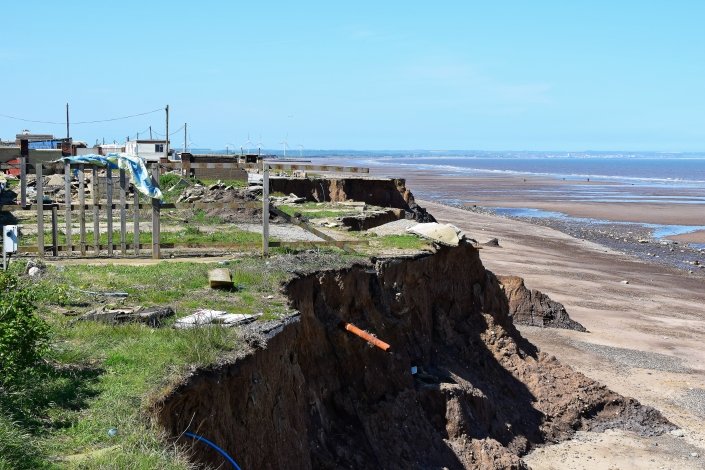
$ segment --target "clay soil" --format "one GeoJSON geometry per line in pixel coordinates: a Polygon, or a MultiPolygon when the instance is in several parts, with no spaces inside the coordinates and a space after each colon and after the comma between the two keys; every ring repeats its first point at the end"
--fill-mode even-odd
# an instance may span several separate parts
{"type": "MultiPolygon", "coordinates": [[[[617,393],[537,349],[522,337],[511,321],[507,298],[496,277],[482,266],[478,250],[467,244],[414,258],[382,260],[349,268],[303,274],[290,281],[285,290],[293,308],[301,313],[284,323],[269,326],[269,341],[237,361],[213,369],[196,371],[155,406],[156,419],[176,438],[187,428],[207,435],[237,457],[242,468],[274,469],[279,468],[528,468],[521,457],[533,449],[570,439],[576,431],[593,432],[616,429],[644,439],[674,431],[675,426],[653,409],[617,393]],[[384,352],[347,333],[341,326],[345,322],[354,323],[393,345],[391,352],[384,352]]],[[[202,447],[193,447],[195,461],[216,465],[223,463],[218,455],[202,447]]]]}
{"type": "Polygon", "coordinates": [[[593,469],[638,468],[705,469],[705,350],[701,347],[705,341],[705,283],[702,278],[683,271],[640,261],[597,244],[574,238],[550,228],[420,201],[440,221],[455,224],[481,243],[497,236],[501,247],[482,247],[481,257],[486,267],[496,273],[523,276],[528,287],[540,290],[565,306],[571,317],[586,327],[590,333],[522,327],[520,331],[542,351],[554,355],[562,362],[605,384],[613,390],[656,408],[683,430],[683,438],[671,434],[648,438],[622,431],[578,433],[574,439],[555,446],[546,446],[532,453],[524,460],[536,469],[588,468],[593,469]]]}

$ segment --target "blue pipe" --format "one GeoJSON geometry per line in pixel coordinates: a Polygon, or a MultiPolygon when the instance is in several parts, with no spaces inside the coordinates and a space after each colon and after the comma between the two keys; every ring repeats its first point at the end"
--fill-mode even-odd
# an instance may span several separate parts
{"type": "Polygon", "coordinates": [[[190,432],[186,432],[183,434],[194,439],[202,442],[210,446],[221,454],[225,459],[229,461],[236,470],[241,470],[240,468],[233,458],[228,454],[221,448],[212,442],[207,439],[203,437],[190,432]]]}

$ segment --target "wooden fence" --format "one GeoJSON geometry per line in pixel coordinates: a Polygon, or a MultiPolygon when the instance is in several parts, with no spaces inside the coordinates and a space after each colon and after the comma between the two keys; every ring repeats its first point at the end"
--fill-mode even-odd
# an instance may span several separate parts
{"type": "MultiPolygon", "coordinates": [[[[0,164],[0,170],[19,167],[20,185],[20,194],[16,205],[1,207],[6,210],[36,211],[37,225],[37,246],[21,246],[21,252],[45,256],[49,250],[52,256],[58,256],[60,252],[96,257],[105,253],[110,257],[117,255],[141,256],[150,253],[152,258],[160,259],[162,248],[215,248],[256,249],[259,245],[249,244],[206,243],[161,243],[161,209],[257,208],[260,203],[255,201],[248,202],[208,203],[203,202],[166,204],[157,199],[147,198],[130,185],[125,170],[117,170],[117,181],[113,178],[115,170],[88,164],[72,165],[68,163],[40,162],[28,163],[27,156],[21,156],[16,165],[0,164]],[[48,172],[63,174],[64,202],[44,202],[46,191],[43,178],[48,172]],[[140,211],[151,211],[151,243],[140,243],[140,211]],[[32,173],[36,178],[36,201],[33,205],[28,202],[28,177],[32,173]],[[77,202],[72,201],[72,172],[78,174],[77,202]],[[59,214],[63,214],[65,242],[59,243],[59,214]],[[50,241],[45,240],[45,219],[50,216],[50,241]],[[101,240],[101,217],[105,220],[105,242],[101,240]],[[92,238],[88,237],[88,225],[87,214],[92,220],[92,238]],[[74,220],[78,220],[78,238],[74,241],[74,220]],[[117,240],[114,234],[115,212],[118,220],[117,240]],[[100,184],[100,170],[105,170],[104,184],[100,184]],[[87,172],[91,174],[90,189],[86,181],[87,172]],[[128,236],[131,232],[132,243],[128,242],[128,236]],[[90,199],[86,197],[89,191],[90,199]]],[[[302,248],[314,246],[336,246],[347,250],[348,246],[366,242],[338,241],[305,223],[292,219],[285,214],[275,209],[278,215],[321,238],[322,242],[274,242],[269,240],[269,170],[333,171],[338,172],[367,173],[369,169],[363,168],[320,165],[278,164],[264,161],[261,165],[264,186],[262,207],[263,215],[263,228],[262,251],[266,256],[270,247],[281,247],[302,248]]],[[[193,167],[194,163],[187,165],[156,163],[151,165],[152,183],[159,187],[160,167],[185,170],[193,167]]],[[[204,163],[195,165],[241,168],[242,164],[234,163],[204,163]]]]}

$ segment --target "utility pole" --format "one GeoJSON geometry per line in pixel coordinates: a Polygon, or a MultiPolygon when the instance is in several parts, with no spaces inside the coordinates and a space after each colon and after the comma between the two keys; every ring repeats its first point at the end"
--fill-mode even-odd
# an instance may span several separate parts
{"type": "Polygon", "coordinates": [[[184,145],[183,152],[186,153],[187,149],[187,123],[185,123],[184,126],[184,145]]]}
{"type": "Polygon", "coordinates": [[[69,117],[69,105],[70,104],[66,103],[66,138],[69,139],[70,137],[69,117]]]}
{"type": "Polygon", "coordinates": [[[165,147],[165,155],[168,159],[169,151],[169,105],[167,104],[165,109],[166,113],[166,133],[165,140],[166,138],[165,147]]]}
{"type": "Polygon", "coordinates": [[[152,134],[152,129],[150,124],[149,128],[150,138],[151,141],[153,139],[152,134]]]}

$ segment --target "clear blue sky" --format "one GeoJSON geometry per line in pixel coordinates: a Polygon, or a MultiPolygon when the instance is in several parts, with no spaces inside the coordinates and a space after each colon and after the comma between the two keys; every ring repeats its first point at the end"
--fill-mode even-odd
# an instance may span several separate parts
{"type": "MultiPolygon", "coordinates": [[[[358,0],[354,2],[239,2],[211,1],[127,2],[72,1],[58,2],[3,2],[0,50],[0,113],[37,120],[63,121],[65,103],[70,102],[72,122],[103,119],[143,112],[170,105],[172,131],[188,121],[194,145],[222,149],[227,144],[244,145],[248,132],[255,145],[260,135],[266,148],[278,148],[287,134],[290,148],[346,149],[633,150],[705,151],[705,1],[619,1],[387,2],[358,0]]],[[[72,137],[93,142],[98,138],[121,140],[152,125],[157,132],[165,132],[162,113],[126,120],[72,127],[72,137]]],[[[62,125],[24,123],[0,117],[0,137],[6,140],[25,127],[37,132],[65,133],[62,125]]],[[[182,135],[172,137],[173,145],[181,146],[182,135]]]]}

